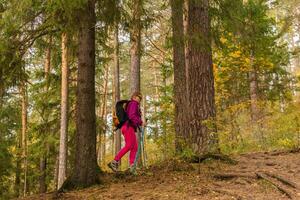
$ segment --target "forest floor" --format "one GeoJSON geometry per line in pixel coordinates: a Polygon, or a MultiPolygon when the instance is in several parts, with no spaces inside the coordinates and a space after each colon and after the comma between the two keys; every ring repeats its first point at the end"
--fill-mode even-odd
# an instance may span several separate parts
{"type": "Polygon", "coordinates": [[[124,199],[129,200],[195,200],[212,200],[216,199],[223,200],[237,199],[242,200],[271,200],[300,199],[300,152],[299,151],[289,152],[280,151],[249,153],[231,157],[239,162],[235,165],[213,160],[207,160],[200,164],[192,164],[176,161],[171,161],[154,166],[144,171],[140,171],[140,175],[136,176],[130,176],[110,174],[102,175],[103,184],[85,189],[68,192],[57,195],[51,193],[38,196],[34,196],[25,198],[29,200],[42,199],[55,199],[72,200],[95,199],[104,200],[113,199],[120,200],[124,199]]]}

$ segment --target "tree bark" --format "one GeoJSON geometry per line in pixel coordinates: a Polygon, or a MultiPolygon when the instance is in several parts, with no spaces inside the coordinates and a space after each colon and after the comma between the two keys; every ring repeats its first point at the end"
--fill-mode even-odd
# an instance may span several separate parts
{"type": "MultiPolygon", "coordinates": [[[[142,4],[143,0],[134,0],[132,4],[132,23],[130,29],[131,49],[130,48],[131,59],[131,63],[130,84],[130,90],[131,94],[130,95],[135,92],[140,92],[141,88],[140,87],[140,73],[141,53],[141,32],[142,26],[141,22],[142,8],[142,4]]],[[[140,141],[140,136],[141,135],[137,134],[137,140],[140,141]]],[[[139,157],[138,161],[138,165],[141,165],[141,160],[139,157]]]]}
{"type": "Polygon", "coordinates": [[[52,39],[51,35],[48,42],[48,46],[46,50],[46,56],[44,66],[45,77],[48,82],[48,79],[50,71],[51,67],[50,69],[51,63],[51,49],[52,39]]]}
{"type": "Polygon", "coordinates": [[[70,182],[73,187],[87,187],[93,184],[97,183],[97,170],[96,145],[96,128],[95,105],[95,17],[95,0],[88,0],[84,7],[79,11],[78,16],[79,32],[78,39],[79,43],[78,48],[78,66],[77,89],[77,100],[76,107],[77,111],[76,116],[76,130],[75,143],[76,147],[75,152],[75,160],[73,172],[70,182]]]}
{"type": "Polygon", "coordinates": [[[253,53],[251,53],[250,58],[250,64],[251,70],[249,74],[250,88],[250,93],[251,111],[251,117],[253,122],[257,122],[258,118],[258,115],[259,111],[257,103],[258,103],[258,86],[257,77],[257,73],[256,69],[254,65],[254,57],[253,53]]]}
{"type": "Polygon", "coordinates": [[[188,105],[190,105],[188,112],[190,116],[189,125],[190,129],[186,137],[189,141],[189,143],[194,153],[199,154],[204,154],[215,150],[217,142],[217,139],[215,135],[216,129],[211,130],[203,123],[208,120],[214,120],[216,115],[215,106],[214,79],[212,60],[210,25],[209,12],[208,14],[209,6],[209,0],[190,0],[188,3],[188,16],[187,35],[188,39],[187,44],[187,56],[188,78],[187,82],[188,86],[188,105]]]}
{"type": "Polygon", "coordinates": [[[19,132],[18,139],[17,153],[16,158],[16,171],[15,186],[14,191],[15,189],[15,197],[19,197],[20,196],[21,180],[21,160],[22,162],[21,158],[22,142],[22,134],[20,133],[19,132]]]}
{"type": "Polygon", "coordinates": [[[58,178],[59,164],[59,154],[58,154],[54,157],[56,157],[55,160],[54,175],[54,188],[58,188],[58,178]]]}
{"type": "Polygon", "coordinates": [[[68,37],[66,33],[62,33],[62,73],[61,94],[61,117],[60,138],[59,155],[58,182],[57,189],[59,189],[62,185],[66,178],[67,160],[67,155],[68,127],[68,78],[69,74],[68,63],[68,46],[67,48],[68,41],[68,37]]]}
{"type": "MultiPolygon", "coordinates": [[[[0,80],[0,110],[2,109],[3,103],[3,99],[5,91],[5,89],[4,80],[0,80]]],[[[0,130],[0,143],[2,143],[4,135],[1,129],[0,130]]],[[[3,70],[1,67],[0,72],[0,77],[1,77],[0,79],[2,79],[3,75],[3,70]]],[[[0,124],[2,124],[2,119],[0,119],[0,124]]]]}
{"type": "Polygon", "coordinates": [[[131,94],[134,92],[139,92],[140,90],[140,74],[141,44],[141,28],[142,28],[141,24],[142,4],[142,0],[134,0],[133,3],[133,16],[130,33],[131,45],[130,53],[131,55],[131,62],[130,85],[131,91],[130,89],[131,94]]]}
{"type": "Polygon", "coordinates": [[[173,45],[173,55],[174,77],[174,91],[175,113],[175,118],[174,123],[176,135],[175,136],[175,144],[177,152],[181,152],[183,148],[183,136],[186,135],[185,132],[188,128],[188,126],[185,114],[186,112],[186,104],[187,100],[186,98],[187,94],[186,87],[185,55],[184,40],[184,36],[183,13],[183,6],[184,0],[171,0],[172,18],[173,39],[172,37],[173,45]]]}
{"type": "MultiPolygon", "coordinates": [[[[154,75],[155,87],[155,99],[156,105],[155,103],[154,107],[155,105],[154,110],[156,114],[158,112],[158,108],[157,104],[159,97],[158,82],[157,73],[156,71],[154,75]]],[[[155,124],[154,135],[155,140],[157,140],[159,135],[159,124],[158,126],[159,122],[158,120],[159,119],[155,120],[155,124]]]]}
{"type": "MultiPolygon", "coordinates": [[[[118,26],[118,22],[115,26],[114,41],[115,48],[114,49],[114,88],[115,99],[115,103],[119,101],[120,99],[120,75],[119,56],[119,43],[118,34],[119,29],[118,26]]],[[[120,130],[117,130],[115,134],[115,143],[116,141],[115,148],[115,153],[119,152],[121,148],[121,134],[120,130]]]]}
{"type": "Polygon", "coordinates": [[[47,173],[46,175],[47,162],[46,155],[40,157],[40,174],[41,172],[39,179],[39,184],[40,186],[39,191],[40,193],[44,193],[47,191],[46,178],[47,173]]]}
{"type": "Polygon", "coordinates": [[[27,196],[26,195],[28,189],[27,184],[27,171],[28,167],[27,162],[27,97],[26,86],[25,81],[22,81],[21,85],[20,90],[22,101],[21,100],[22,114],[22,128],[21,132],[22,138],[22,156],[24,172],[24,181],[23,196],[27,196]]]}
{"type": "Polygon", "coordinates": [[[101,118],[103,121],[103,126],[101,135],[103,136],[102,147],[102,163],[105,164],[106,146],[106,139],[107,121],[107,100],[108,94],[107,96],[108,90],[108,83],[109,73],[109,69],[108,64],[105,69],[105,73],[104,88],[103,105],[102,111],[101,118]]]}
{"type": "MultiPolygon", "coordinates": [[[[45,193],[47,190],[46,179],[47,173],[46,175],[47,159],[47,155],[49,147],[49,145],[47,141],[45,141],[44,145],[43,143],[45,150],[46,148],[46,152],[41,154],[40,161],[40,167],[39,165],[40,171],[39,183],[40,185],[39,192],[41,193],[45,193]]],[[[45,90],[46,94],[48,92],[50,83],[49,76],[51,68],[51,49],[52,39],[51,35],[48,42],[48,46],[46,50],[45,60],[44,67],[45,78],[46,84],[45,90]]],[[[48,123],[48,114],[47,112],[45,117],[43,111],[43,117],[45,120],[44,124],[45,123],[48,123]]],[[[45,133],[43,134],[49,134],[49,130],[45,130],[45,133]]]]}

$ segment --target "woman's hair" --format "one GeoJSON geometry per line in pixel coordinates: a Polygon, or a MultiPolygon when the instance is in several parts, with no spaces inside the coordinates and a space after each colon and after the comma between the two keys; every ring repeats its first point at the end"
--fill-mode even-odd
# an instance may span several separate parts
{"type": "Polygon", "coordinates": [[[141,100],[142,98],[142,94],[139,92],[134,92],[131,97],[131,98],[136,97],[140,97],[141,100]]]}

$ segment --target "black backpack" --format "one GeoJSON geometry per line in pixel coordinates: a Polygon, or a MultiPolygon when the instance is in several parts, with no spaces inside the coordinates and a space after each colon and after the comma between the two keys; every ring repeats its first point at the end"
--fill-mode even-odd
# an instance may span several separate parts
{"type": "Polygon", "coordinates": [[[128,116],[126,112],[128,104],[129,104],[130,100],[121,100],[116,103],[115,110],[113,116],[113,120],[114,126],[117,128],[114,130],[117,130],[121,128],[125,122],[129,120],[128,116]]]}

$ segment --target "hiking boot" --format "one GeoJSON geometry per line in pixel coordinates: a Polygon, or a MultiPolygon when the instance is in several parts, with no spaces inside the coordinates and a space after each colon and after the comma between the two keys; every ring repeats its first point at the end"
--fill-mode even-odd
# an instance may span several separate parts
{"type": "Polygon", "coordinates": [[[119,163],[116,161],[115,160],[111,161],[109,164],[108,162],[108,166],[112,171],[117,172],[118,170],[119,163]]]}
{"type": "Polygon", "coordinates": [[[124,171],[125,174],[132,175],[137,175],[137,173],[136,169],[132,164],[129,168],[124,171]]]}

